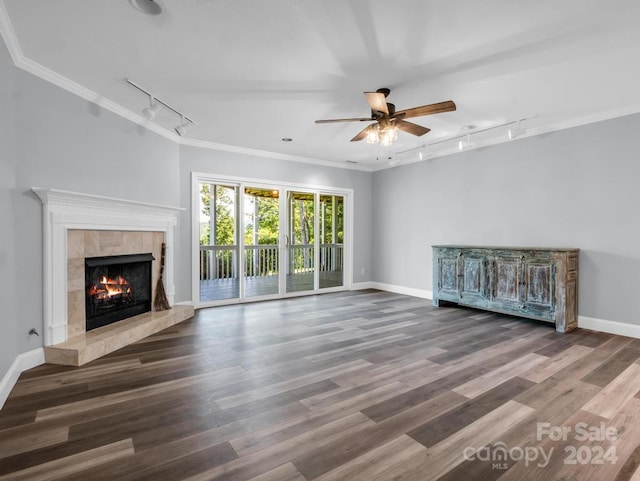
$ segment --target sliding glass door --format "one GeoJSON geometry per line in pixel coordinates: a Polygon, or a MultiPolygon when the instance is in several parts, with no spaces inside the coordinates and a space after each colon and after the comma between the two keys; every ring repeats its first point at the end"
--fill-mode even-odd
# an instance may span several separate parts
{"type": "Polygon", "coordinates": [[[201,183],[199,190],[199,229],[200,301],[205,302],[240,298],[239,265],[238,226],[238,204],[239,190],[238,186],[215,183],[201,183]]]}
{"type": "Polygon", "coordinates": [[[316,253],[315,238],[316,200],[317,194],[306,192],[289,191],[287,195],[288,219],[288,226],[286,234],[287,244],[287,267],[286,292],[313,291],[316,287],[316,253]]]}
{"type": "Polygon", "coordinates": [[[345,217],[347,198],[344,193],[294,188],[281,185],[194,177],[194,207],[197,211],[194,221],[197,226],[197,254],[193,258],[198,277],[194,290],[197,305],[212,305],[252,299],[268,299],[345,287],[345,263],[348,259],[345,248],[345,217]]]}
{"type": "Polygon", "coordinates": [[[345,200],[344,196],[338,195],[334,195],[320,194],[320,220],[319,218],[320,232],[319,281],[319,286],[321,289],[326,288],[339,287],[344,285],[344,212],[345,200]]]}
{"type": "Polygon", "coordinates": [[[244,214],[243,218],[244,238],[244,297],[253,297],[279,294],[280,274],[280,190],[275,188],[244,187],[244,214]]]}

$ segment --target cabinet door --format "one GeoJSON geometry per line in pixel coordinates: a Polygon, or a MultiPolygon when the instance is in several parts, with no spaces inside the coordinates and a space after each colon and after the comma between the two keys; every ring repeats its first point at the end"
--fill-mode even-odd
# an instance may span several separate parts
{"type": "Polygon", "coordinates": [[[514,256],[496,256],[493,261],[493,268],[491,274],[491,280],[492,290],[491,301],[497,303],[499,307],[505,307],[520,308],[521,304],[521,291],[520,287],[522,280],[522,258],[514,256]]]}
{"type": "Polygon", "coordinates": [[[458,259],[457,255],[452,255],[444,252],[438,259],[438,297],[441,299],[453,301],[457,301],[459,297],[458,276],[458,259]]]}
{"type": "Polygon", "coordinates": [[[463,253],[460,257],[461,282],[460,287],[460,296],[465,303],[471,303],[482,305],[486,297],[486,263],[484,257],[473,253],[463,253]]]}
{"type": "Polygon", "coordinates": [[[555,308],[555,298],[554,294],[555,290],[554,282],[555,276],[555,263],[551,260],[541,260],[526,258],[524,260],[524,271],[523,296],[524,308],[530,311],[541,315],[545,313],[552,314],[555,308]]]}

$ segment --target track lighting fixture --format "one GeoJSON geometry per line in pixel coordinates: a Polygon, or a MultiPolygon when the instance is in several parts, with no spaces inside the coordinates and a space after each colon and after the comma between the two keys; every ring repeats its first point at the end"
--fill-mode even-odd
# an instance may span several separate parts
{"type": "Polygon", "coordinates": [[[508,131],[508,136],[510,140],[512,140],[526,133],[526,130],[521,128],[521,120],[517,120],[517,125],[515,129],[511,127],[508,131]]]}
{"type": "Polygon", "coordinates": [[[149,120],[153,120],[160,109],[161,107],[159,103],[152,97],[154,96],[149,95],[149,102],[150,102],[149,106],[145,108],[142,112],[145,117],[149,120]]]}
{"type": "Polygon", "coordinates": [[[397,156],[402,156],[405,160],[410,158],[404,154],[410,154],[412,159],[417,153],[417,160],[421,161],[429,158],[429,150],[435,147],[434,153],[437,154],[439,144],[446,144],[450,146],[445,152],[450,153],[453,147],[451,143],[455,141],[455,146],[458,151],[468,150],[476,147],[476,143],[471,141],[471,136],[496,129],[503,129],[509,125],[508,134],[508,139],[514,139],[527,133],[527,129],[521,128],[521,123],[534,117],[526,117],[518,120],[510,121],[485,128],[479,129],[474,125],[467,125],[462,127],[457,135],[402,151],[396,153],[397,156]]]}
{"type": "Polygon", "coordinates": [[[192,125],[198,125],[197,123],[180,111],[179,111],[141,87],[129,79],[125,79],[127,83],[145,94],[149,97],[149,106],[143,109],[142,114],[149,120],[153,120],[160,109],[162,105],[176,114],[180,117],[180,124],[173,129],[180,136],[184,136],[188,128],[192,125]]]}

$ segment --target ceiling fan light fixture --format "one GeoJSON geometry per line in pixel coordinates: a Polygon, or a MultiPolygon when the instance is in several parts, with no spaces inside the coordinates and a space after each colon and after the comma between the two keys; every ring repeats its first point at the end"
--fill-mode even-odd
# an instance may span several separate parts
{"type": "Polygon", "coordinates": [[[395,140],[397,140],[398,134],[398,127],[391,125],[387,125],[382,128],[380,134],[379,140],[379,144],[383,147],[388,147],[392,145],[395,140]]]}
{"type": "Polygon", "coordinates": [[[365,138],[367,143],[372,144],[378,144],[380,141],[380,137],[378,125],[374,125],[369,128],[366,134],[365,138]]]}

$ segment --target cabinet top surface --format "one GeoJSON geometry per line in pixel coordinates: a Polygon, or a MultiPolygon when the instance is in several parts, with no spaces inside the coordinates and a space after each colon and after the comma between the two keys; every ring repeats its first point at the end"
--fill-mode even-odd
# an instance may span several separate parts
{"type": "Polygon", "coordinates": [[[470,245],[432,245],[432,248],[445,248],[468,249],[476,249],[499,250],[506,250],[529,251],[554,251],[573,252],[577,252],[580,250],[577,248],[553,247],[539,247],[517,246],[492,246],[470,245]]]}

